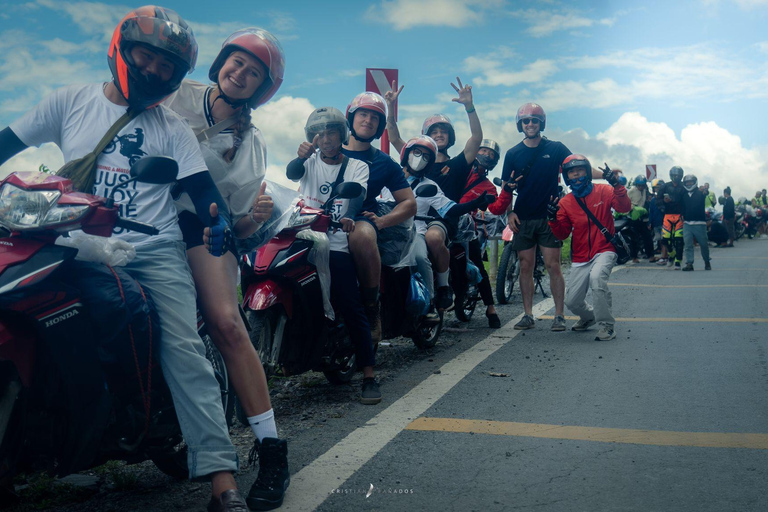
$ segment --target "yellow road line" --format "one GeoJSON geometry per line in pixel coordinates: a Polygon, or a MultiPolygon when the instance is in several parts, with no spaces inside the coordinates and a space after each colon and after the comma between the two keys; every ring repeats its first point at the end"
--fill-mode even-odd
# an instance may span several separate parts
{"type": "MultiPolygon", "coordinates": [[[[623,318],[619,317],[615,319],[618,322],[674,322],[711,323],[715,322],[720,323],[768,323],[768,318],[681,318],[658,317],[642,318],[627,317],[623,318]]],[[[542,315],[537,318],[545,320],[554,319],[554,315],[542,315]]],[[[565,320],[578,320],[579,316],[565,316],[565,320]]]]}
{"type": "Polygon", "coordinates": [[[726,287],[749,288],[768,288],[768,284],[728,284],[698,285],[669,285],[647,284],[632,283],[610,282],[609,286],[645,287],[656,288],[709,288],[726,287]]]}
{"type": "Polygon", "coordinates": [[[648,445],[729,448],[768,449],[768,434],[728,433],[658,431],[650,430],[605,428],[491,421],[444,418],[429,418],[421,417],[410,423],[405,430],[451,432],[530,437],[648,445]]]}

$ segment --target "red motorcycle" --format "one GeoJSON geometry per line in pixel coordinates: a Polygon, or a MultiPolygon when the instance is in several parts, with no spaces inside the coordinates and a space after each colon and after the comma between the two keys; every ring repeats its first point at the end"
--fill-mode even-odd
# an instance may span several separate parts
{"type": "Polygon", "coordinates": [[[309,371],[322,371],[330,382],[338,384],[349,382],[356,370],[355,351],[343,322],[329,319],[333,314],[328,305],[328,297],[323,298],[323,290],[329,293],[330,280],[327,265],[327,231],[341,227],[338,223],[332,222],[330,211],[336,199],[347,199],[359,196],[363,188],[357,183],[348,182],[339,184],[322,208],[309,208],[300,203],[296,205],[287,226],[266,244],[245,257],[245,263],[241,267],[241,288],[243,292],[243,308],[250,327],[251,337],[268,377],[278,372],[284,375],[294,375],[309,371]]]}
{"type": "MultiPolygon", "coordinates": [[[[0,491],[6,504],[13,495],[13,478],[17,473],[44,470],[61,476],[97,466],[113,458],[134,464],[151,458],[162,471],[179,479],[188,477],[186,453],[170,393],[162,378],[157,354],[159,323],[150,299],[137,282],[121,270],[101,264],[75,261],[76,248],[53,244],[58,236],[76,230],[108,238],[116,226],[148,234],[158,234],[153,226],[120,218],[114,200],[73,191],[70,180],[38,172],[13,173],[0,183],[0,224],[6,228],[0,235],[0,491]],[[100,293],[116,302],[93,300],[100,293]]],[[[175,160],[163,157],[145,157],[132,166],[130,178],[115,190],[136,180],[158,184],[171,183],[179,170],[175,160]]],[[[225,363],[198,322],[227,407],[230,393],[225,363]]]]}

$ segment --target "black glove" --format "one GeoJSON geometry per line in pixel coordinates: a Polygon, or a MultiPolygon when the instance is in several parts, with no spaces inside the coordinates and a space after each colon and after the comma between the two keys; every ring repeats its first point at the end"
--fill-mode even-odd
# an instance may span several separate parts
{"type": "Polygon", "coordinates": [[[547,205],[547,214],[548,220],[553,221],[557,220],[557,214],[560,208],[559,205],[559,197],[555,198],[551,198],[549,203],[547,205]]]}
{"type": "Polygon", "coordinates": [[[471,202],[475,208],[479,209],[484,211],[487,210],[488,205],[495,201],[495,197],[489,197],[487,191],[484,191],[483,193],[471,202]]]}
{"type": "Polygon", "coordinates": [[[611,186],[615,187],[618,183],[618,178],[610,168],[606,162],[604,168],[597,167],[603,172],[603,177],[611,186]]]}

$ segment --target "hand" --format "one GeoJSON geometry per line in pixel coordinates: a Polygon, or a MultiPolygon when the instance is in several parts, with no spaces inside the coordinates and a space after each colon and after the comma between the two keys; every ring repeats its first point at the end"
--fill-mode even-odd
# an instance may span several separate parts
{"type": "Polygon", "coordinates": [[[511,194],[517,189],[519,185],[519,181],[523,178],[523,175],[520,176],[511,181],[514,177],[515,173],[513,171],[510,177],[510,181],[503,182],[502,186],[507,192],[511,194]]]}
{"type": "Polygon", "coordinates": [[[555,198],[556,197],[551,196],[548,204],[547,205],[547,216],[550,221],[556,221],[558,212],[560,208],[559,205],[559,197],[555,198]]]}
{"type": "Polygon", "coordinates": [[[368,219],[375,224],[376,228],[379,230],[383,229],[387,227],[381,217],[377,216],[374,212],[365,211],[361,213],[368,219]]]}
{"type": "Polygon", "coordinates": [[[459,77],[456,77],[457,82],[458,86],[451,83],[451,85],[458,94],[458,98],[453,98],[452,101],[459,103],[465,106],[465,109],[470,110],[473,106],[473,98],[470,85],[463,85],[459,77]]]}
{"type": "Polygon", "coordinates": [[[266,187],[266,181],[263,181],[261,185],[259,193],[252,206],[251,219],[256,223],[262,223],[267,221],[271,217],[274,205],[271,196],[265,195],[266,187]]]}
{"type": "Polygon", "coordinates": [[[390,107],[394,105],[404,87],[401,85],[396,91],[396,81],[393,80],[391,84],[391,89],[385,92],[384,97],[388,107],[390,107]]]}
{"type": "Polygon", "coordinates": [[[306,142],[302,142],[297,152],[299,158],[308,159],[315,153],[318,148],[319,135],[315,135],[313,139],[312,143],[306,142]]]}
{"type": "Polygon", "coordinates": [[[204,229],[203,241],[206,248],[213,256],[219,257],[226,253],[232,236],[231,229],[225,220],[218,215],[218,207],[216,203],[212,203],[209,208],[209,212],[211,217],[211,226],[204,229]]]}
{"type": "Polygon", "coordinates": [[[346,233],[350,233],[354,231],[355,229],[355,222],[353,219],[345,217],[346,218],[341,218],[339,222],[342,226],[342,230],[346,233]]]}
{"type": "Polygon", "coordinates": [[[482,194],[472,201],[475,206],[479,209],[484,211],[487,210],[488,205],[495,201],[495,198],[489,197],[487,191],[483,191],[482,194]]]}
{"type": "Polygon", "coordinates": [[[515,212],[510,212],[508,215],[508,225],[514,234],[518,234],[520,230],[520,220],[515,212]]]}
{"type": "Polygon", "coordinates": [[[606,162],[605,164],[605,168],[598,167],[603,173],[603,177],[611,186],[615,187],[618,183],[618,178],[613,172],[610,168],[606,162]]]}

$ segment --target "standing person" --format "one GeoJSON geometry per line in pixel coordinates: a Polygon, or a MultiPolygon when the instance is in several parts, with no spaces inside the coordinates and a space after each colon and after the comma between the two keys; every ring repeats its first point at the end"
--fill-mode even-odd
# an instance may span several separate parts
{"type": "Polygon", "coordinates": [[[675,252],[674,269],[680,271],[684,248],[683,229],[683,212],[684,208],[683,201],[684,189],[681,182],[684,172],[680,166],[673,166],[669,172],[671,181],[667,183],[661,188],[657,197],[657,202],[664,206],[665,213],[662,234],[662,243],[668,252],[662,254],[662,259],[657,264],[666,264],[671,244],[675,252]]]}
{"type": "Polygon", "coordinates": [[[705,270],[711,270],[707,232],[707,227],[705,203],[706,196],[699,190],[696,176],[691,174],[683,177],[683,186],[686,192],[683,196],[684,212],[684,240],[685,266],[682,271],[693,271],[694,253],[694,239],[698,242],[705,265],[705,270]]]}
{"type": "Polygon", "coordinates": [[[735,204],[733,199],[731,196],[731,188],[727,186],[724,190],[724,194],[725,200],[723,208],[723,220],[728,232],[728,243],[721,247],[733,247],[733,243],[735,239],[735,204]]]}
{"type": "MultiPolygon", "coordinates": [[[[496,201],[498,194],[497,189],[487,177],[489,171],[493,170],[499,162],[500,156],[500,146],[496,141],[489,139],[483,139],[471,171],[467,180],[460,203],[467,203],[486,193],[489,200],[496,201]]],[[[468,243],[467,255],[474,265],[479,269],[482,279],[478,286],[482,300],[486,307],[486,317],[491,328],[501,328],[501,323],[495,308],[493,295],[488,275],[483,261],[480,240],[476,238],[468,243]]],[[[463,298],[457,297],[455,302],[458,308],[462,304],[463,298]]],[[[466,281],[466,271],[462,276],[454,276],[454,281],[459,277],[466,281]]],[[[464,289],[460,284],[459,289],[464,289]]]]}
{"type": "Polygon", "coordinates": [[[666,265],[666,247],[661,243],[662,239],[662,231],[664,216],[663,207],[660,207],[656,199],[660,190],[664,186],[664,181],[660,179],[653,179],[651,188],[652,192],[650,199],[649,210],[650,225],[653,233],[654,255],[648,262],[657,262],[663,259],[666,265]]]}
{"type": "MultiPolygon", "coordinates": [[[[349,132],[346,118],[339,110],[332,107],[323,107],[311,112],[305,126],[306,141],[298,147],[298,157],[287,165],[287,178],[300,182],[300,191],[304,196],[305,203],[311,207],[319,208],[329,199],[339,175],[344,172],[340,181],[360,183],[365,191],[369,173],[368,165],[363,162],[346,156],[342,153],[342,144],[348,142],[349,132]]],[[[340,311],[348,328],[350,337],[356,348],[356,364],[363,372],[363,379],[360,402],[366,405],[375,405],[381,401],[381,393],[374,375],[375,357],[370,328],[361,300],[352,257],[349,252],[347,234],[355,230],[355,218],[361,209],[365,196],[364,192],[357,198],[346,200],[336,199],[332,213],[334,221],[340,223],[344,228],[329,233],[330,249],[331,301],[340,311]]]]}
{"type": "MultiPolygon", "coordinates": [[[[464,85],[457,76],[457,85],[451,83],[452,87],[459,96],[451,100],[463,105],[468,116],[471,135],[461,153],[452,158],[448,155],[448,151],[456,142],[455,130],[449,117],[443,114],[434,114],[425,120],[422,127],[422,134],[430,137],[437,143],[439,151],[436,159],[427,171],[426,176],[437,184],[445,195],[451,200],[458,203],[461,199],[469,174],[483,138],[482,127],[476,110],[474,106],[472,88],[469,84],[464,85]]],[[[403,85],[395,92],[393,82],[392,89],[384,94],[390,110],[387,119],[387,129],[390,141],[400,153],[406,142],[401,138],[394,116],[394,104],[403,88],[403,85]]]]}
{"type": "Polygon", "coordinates": [[[612,208],[621,213],[630,211],[632,206],[625,188],[606,165],[603,176],[610,185],[592,184],[592,170],[590,162],[582,155],[574,154],[567,157],[561,166],[564,182],[572,189],[561,201],[556,195],[551,197],[547,207],[548,222],[554,235],[562,241],[572,234],[573,260],[565,302],[570,310],[580,317],[572,327],[572,331],[584,331],[597,322],[602,326],[594,339],[602,341],[607,341],[615,338],[615,321],[611,311],[612,302],[608,281],[617,259],[615,250],[596,224],[595,219],[613,235],[614,231],[612,208]],[[593,307],[589,306],[584,299],[589,288],[593,295],[593,307]],[[592,218],[584,210],[591,212],[592,218]]]}
{"type": "MultiPolygon", "coordinates": [[[[113,80],[107,83],[71,86],[56,90],[24,116],[0,133],[0,164],[26,147],[54,141],[62,150],[67,162],[91,152],[103,135],[128,111],[140,113],[118,133],[143,135],[133,152],[100,153],[97,158],[93,188],[87,184],[84,191],[107,197],[109,184],[121,181],[129,175],[130,159],[137,154],[164,155],[174,158],[179,164],[178,182],[189,192],[197,214],[205,228],[208,244],[214,255],[225,253],[229,229],[229,213],[207,170],[194,135],[183,119],[159,103],[178,88],[183,78],[195,66],[197,45],[191,29],[175,11],[155,6],[145,6],[131,12],[123,18],[114,31],[109,47],[108,60],[113,80]]],[[[123,268],[149,291],[158,313],[162,335],[159,354],[164,377],[172,394],[176,412],[188,450],[189,477],[195,481],[211,480],[213,493],[208,511],[248,510],[232,475],[238,468],[237,454],[229,438],[218,385],[197,330],[195,292],[171,194],[171,186],[134,182],[130,202],[122,208],[124,216],[156,226],[160,234],[152,236],[125,230],[117,230],[113,235],[135,246],[137,256],[123,268]]]]}
{"type": "Polygon", "coordinates": [[[558,180],[560,165],[571,152],[563,143],[546,139],[541,135],[546,125],[546,115],[540,104],[526,103],[519,108],[516,115],[517,129],[525,138],[506,153],[501,179],[507,184],[517,186],[518,196],[513,209],[508,215],[508,224],[515,235],[511,243],[517,252],[520,263],[519,281],[524,307],[524,316],[514,327],[517,331],[536,327],[532,312],[534,287],[533,276],[537,246],[541,248],[546,268],[550,278],[550,287],[555,304],[555,317],[551,326],[551,331],[564,331],[566,327],[563,314],[565,285],[560,265],[561,241],[554,236],[547,222],[547,208],[549,197],[558,197],[558,180]]]}
{"type": "Polygon", "coordinates": [[[637,258],[640,242],[641,240],[647,258],[650,260],[654,258],[653,244],[653,240],[649,218],[649,208],[651,200],[651,195],[648,190],[646,177],[639,175],[634,180],[632,189],[627,192],[634,208],[641,208],[647,211],[639,218],[630,220],[632,229],[636,236],[635,240],[632,244],[631,248],[631,257],[636,264],[640,261],[637,258]]]}
{"type": "MultiPolygon", "coordinates": [[[[271,33],[259,28],[246,28],[235,32],[226,39],[208,74],[213,86],[185,80],[178,91],[164,102],[167,106],[185,118],[196,134],[204,133],[200,144],[207,168],[227,204],[232,217],[234,235],[242,244],[269,220],[273,205],[269,196],[264,195],[266,164],[266,145],[260,131],[251,124],[251,110],[265,103],[273,96],[282,83],[285,65],[283,51],[278,41],[271,33]],[[231,127],[211,133],[229,122],[235,123],[231,127]]],[[[252,509],[267,510],[281,506],[290,480],[287,459],[287,442],[278,438],[266,377],[261,362],[251,342],[238,306],[238,263],[236,254],[229,253],[217,258],[208,253],[202,243],[202,234],[205,227],[194,213],[194,206],[187,192],[175,202],[198,297],[198,303],[212,339],[224,357],[231,380],[255,437],[249,460],[259,459],[259,473],[245,501],[252,509]]]]}
{"type": "Polygon", "coordinates": [[[716,207],[717,203],[717,199],[714,192],[710,191],[710,183],[705,183],[700,188],[705,197],[705,208],[711,208],[716,207]]]}
{"type": "Polygon", "coordinates": [[[346,156],[363,161],[369,166],[369,173],[366,197],[362,207],[362,215],[356,219],[355,228],[349,235],[349,249],[354,259],[361,290],[362,301],[371,327],[371,336],[374,343],[378,343],[382,337],[379,300],[379,285],[381,277],[381,258],[378,246],[379,239],[388,240],[390,231],[381,232],[414,216],[416,211],[416,203],[413,193],[404,177],[400,166],[384,152],[371,146],[372,141],[380,138],[386,128],[387,106],[382,96],[372,92],[364,92],[354,97],[347,107],[346,116],[350,129],[349,141],[341,150],[346,156]],[[385,186],[397,202],[391,212],[380,215],[377,199],[385,186]]]}

